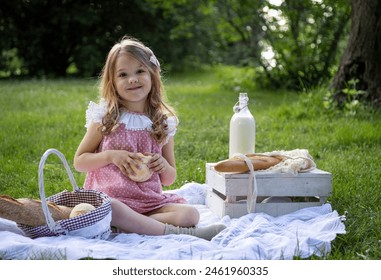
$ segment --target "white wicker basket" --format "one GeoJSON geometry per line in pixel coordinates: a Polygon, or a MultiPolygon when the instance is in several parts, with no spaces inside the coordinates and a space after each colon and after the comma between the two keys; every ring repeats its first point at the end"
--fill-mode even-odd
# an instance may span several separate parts
{"type": "Polygon", "coordinates": [[[103,193],[97,191],[80,189],[77,185],[69,166],[63,154],[55,149],[48,149],[43,155],[40,161],[38,174],[39,190],[43,210],[47,224],[45,225],[33,227],[28,225],[18,224],[18,227],[24,231],[26,235],[32,238],[63,235],[69,235],[82,236],[88,238],[92,238],[107,239],[111,231],[111,201],[110,197],[103,193]],[[73,188],[72,192],[65,190],[49,197],[45,199],[44,178],[44,167],[47,158],[50,154],[54,154],[58,156],[63,163],[71,182],[73,188]],[[57,204],[72,207],[80,203],[91,203],[96,209],[88,213],[64,220],[54,221],[47,205],[47,200],[57,204]]]}

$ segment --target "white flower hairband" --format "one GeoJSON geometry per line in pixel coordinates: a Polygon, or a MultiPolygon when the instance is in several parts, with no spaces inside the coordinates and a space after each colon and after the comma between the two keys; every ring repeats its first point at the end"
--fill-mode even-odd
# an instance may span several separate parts
{"type": "Polygon", "coordinates": [[[161,71],[160,64],[156,57],[151,49],[147,47],[147,48],[151,55],[150,58],[150,62],[154,64],[159,70],[160,71],[161,71]]]}

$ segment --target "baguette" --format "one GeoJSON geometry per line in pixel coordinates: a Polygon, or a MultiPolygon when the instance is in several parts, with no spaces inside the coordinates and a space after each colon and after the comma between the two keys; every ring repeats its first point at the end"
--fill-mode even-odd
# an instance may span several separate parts
{"type": "MultiPolygon", "coordinates": [[[[9,196],[5,195],[0,195],[0,217],[6,219],[11,220],[17,223],[35,227],[36,226],[40,226],[46,224],[46,220],[42,208],[42,204],[40,200],[25,198],[15,199],[9,196]]],[[[48,207],[54,221],[68,219],[72,208],[60,205],[57,205],[51,202],[47,202],[48,207]]]]}
{"type": "MultiPolygon", "coordinates": [[[[249,168],[246,163],[244,159],[238,157],[234,157],[229,159],[218,162],[214,167],[217,172],[236,173],[244,173],[249,172],[249,168]]],[[[252,163],[255,170],[265,170],[281,162],[285,158],[281,156],[270,156],[254,154],[247,154],[246,156],[250,159],[252,163]]]]}

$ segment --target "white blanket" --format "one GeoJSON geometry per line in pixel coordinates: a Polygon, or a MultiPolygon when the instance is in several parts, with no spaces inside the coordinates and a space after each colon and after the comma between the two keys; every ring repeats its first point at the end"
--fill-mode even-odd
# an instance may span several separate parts
{"type": "Polygon", "coordinates": [[[99,240],[68,236],[50,237],[31,239],[17,233],[16,223],[0,218],[0,259],[73,259],[88,258],[103,259],[107,258],[137,260],[141,259],[166,260],[193,260],[206,259],[210,260],[237,259],[249,259],[253,260],[262,259],[291,259],[295,257],[307,258],[313,255],[324,256],[330,252],[331,246],[331,241],[335,239],[336,234],[345,234],[344,217],[332,210],[328,203],[319,207],[306,208],[296,212],[275,218],[262,213],[248,214],[240,218],[232,219],[226,216],[221,219],[212,213],[205,205],[205,195],[208,186],[195,183],[188,183],[178,190],[173,191],[184,197],[199,210],[201,218],[199,226],[207,225],[213,223],[223,223],[228,227],[210,241],[186,235],[148,236],[133,234],[121,234],[113,235],[107,240],[99,240]]]}

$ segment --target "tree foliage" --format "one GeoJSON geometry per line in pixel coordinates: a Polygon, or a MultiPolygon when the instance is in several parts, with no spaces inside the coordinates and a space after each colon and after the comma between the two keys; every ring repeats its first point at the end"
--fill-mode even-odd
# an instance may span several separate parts
{"type": "Polygon", "coordinates": [[[74,63],[80,75],[93,75],[99,71],[108,50],[112,44],[125,34],[130,34],[146,40],[157,32],[154,11],[146,8],[141,1],[115,1],[85,0],[81,1],[71,0],[4,0],[0,3],[2,19],[0,29],[0,33],[5,42],[1,44],[2,50],[11,49],[17,49],[17,55],[22,59],[23,65],[29,75],[34,76],[48,75],[61,76],[65,75],[70,64],[74,63]]]}
{"type": "Polygon", "coordinates": [[[314,86],[327,80],[332,77],[332,67],[337,66],[337,58],[343,48],[340,44],[347,34],[347,25],[350,13],[349,0],[285,0],[281,1],[219,0],[170,0],[166,1],[154,0],[107,1],[95,0],[76,1],[72,0],[3,0],[0,4],[0,66],[4,73],[12,74],[26,73],[32,76],[50,75],[63,76],[73,68],[78,75],[85,76],[96,75],[100,71],[107,53],[112,44],[125,34],[137,37],[152,47],[159,59],[164,61],[168,70],[180,70],[205,64],[220,63],[244,66],[255,69],[256,83],[268,87],[285,87],[295,89],[314,86]]]}
{"type": "MultiPolygon", "coordinates": [[[[274,66],[264,60],[262,63],[263,68],[269,77],[269,81],[273,83],[278,87],[282,85],[299,89],[313,86],[325,81],[331,77],[331,68],[336,65],[338,57],[339,43],[346,33],[344,32],[349,18],[350,12],[349,5],[345,5],[347,1],[304,1],[286,0],[279,8],[277,16],[271,16],[271,12],[266,14],[264,24],[266,31],[265,41],[274,51],[274,66]]],[[[269,7],[270,12],[273,7],[269,7]]]]}

